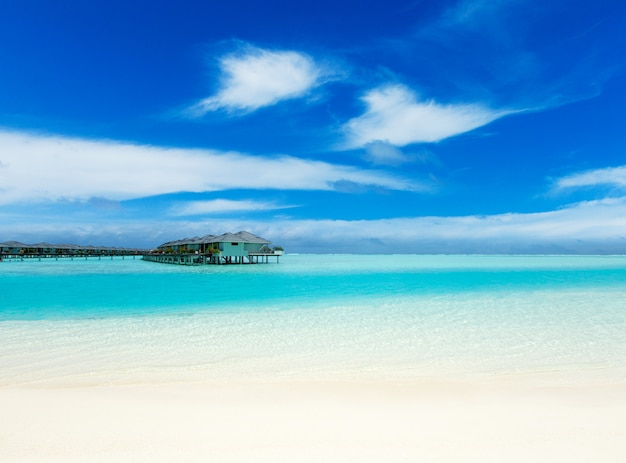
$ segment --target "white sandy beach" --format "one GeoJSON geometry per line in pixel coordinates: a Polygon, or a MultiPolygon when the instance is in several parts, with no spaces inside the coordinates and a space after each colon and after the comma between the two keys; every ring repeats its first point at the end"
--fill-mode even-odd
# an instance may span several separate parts
{"type": "Polygon", "coordinates": [[[101,386],[55,385],[3,386],[0,390],[0,453],[4,463],[99,462],[239,462],[278,461],[320,462],[324,461],[463,462],[620,462],[626,454],[626,384],[546,383],[532,378],[463,382],[356,380],[352,381],[272,380],[169,383],[101,386]]]}
{"type": "Polygon", "coordinates": [[[453,256],[416,261],[434,270],[413,274],[414,257],[347,257],[343,267],[320,260],[315,272],[303,265],[294,277],[290,266],[265,267],[264,273],[250,273],[247,266],[226,269],[218,279],[199,271],[157,266],[83,264],[94,273],[79,273],[74,266],[12,266],[18,277],[3,280],[17,288],[6,297],[5,320],[0,323],[0,463],[191,462],[507,462],[623,463],[626,455],[626,346],[625,342],[626,264],[623,260],[488,258],[469,257],[459,264],[453,256]],[[250,295],[225,292],[221,303],[214,292],[195,289],[218,282],[225,287],[255,287],[250,295]],[[281,287],[280,294],[247,308],[246,299],[268,287],[281,287]],[[68,280],[81,289],[76,298],[65,297],[68,280]],[[45,291],[23,301],[23,295],[44,285],[45,291]],[[149,296],[161,286],[169,289],[151,300],[149,296]],[[121,293],[119,301],[109,299],[114,290],[121,293]],[[247,310],[230,310],[233,301],[247,310]],[[285,307],[273,306],[284,299],[285,307]]]}

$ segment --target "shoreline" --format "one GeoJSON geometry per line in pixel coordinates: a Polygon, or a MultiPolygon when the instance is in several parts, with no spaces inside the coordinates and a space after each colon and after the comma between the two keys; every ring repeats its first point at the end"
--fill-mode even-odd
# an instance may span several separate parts
{"type": "Polygon", "coordinates": [[[418,461],[511,462],[548,461],[591,462],[616,461],[626,452],[626,382],[595,384],[583,381],[537,381],[537,376],[473,381],[451,381],[443,379],[371,380],[314,380],[309,378],[216,380],[108,385],[50,384],[0,386],[0,404],[7,419],[0,420],[0,452],[7,463],[95,462],[246,461],[418,461]]]}

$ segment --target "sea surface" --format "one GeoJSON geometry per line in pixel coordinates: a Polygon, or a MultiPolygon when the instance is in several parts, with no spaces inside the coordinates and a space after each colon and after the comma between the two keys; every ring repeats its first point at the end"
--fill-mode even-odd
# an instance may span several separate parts
{"type": "Polygon", "coordinates": [[[0,384],[120,384],[136,382],[290,378],[327,379],[359,378],[364,379],[497,378],[562,375],[587,381],[610,382],[626,380],[626,256],[306,255],[287,254],[278,263],[219,266],[177,266],[132,259],[49,259],[0,262],[0,384]]]}

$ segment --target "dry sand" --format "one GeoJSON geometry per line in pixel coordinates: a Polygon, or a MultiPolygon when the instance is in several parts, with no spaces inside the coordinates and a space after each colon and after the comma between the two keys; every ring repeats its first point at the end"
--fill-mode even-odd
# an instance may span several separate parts
{"type": "Polygon", "coordinates": [[[342,381],[285,380],[171,383],[99,386],[57,385],[0,386],[0,462],[53,462],[283,462],[621,462],[626,461],[626,384],[552,384],[526,379],[459,382],[362,380],[342,381]]]}

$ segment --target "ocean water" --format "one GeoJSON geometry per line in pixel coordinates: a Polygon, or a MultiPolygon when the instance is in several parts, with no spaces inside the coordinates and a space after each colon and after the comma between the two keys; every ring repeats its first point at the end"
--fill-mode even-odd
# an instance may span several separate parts
{"type": "Polygon", "coordinates": [[[561,375],[601,382],[626,380],[626,256],[545,256],[285,255],[278,264],[186,267],[130,259],[13,261],[0,262],[0,384],[75,383],[98,384],[164,381],[294,378],[324,379],[347,378],[401,379],[518,377],[525,375],[561,375]]]}

